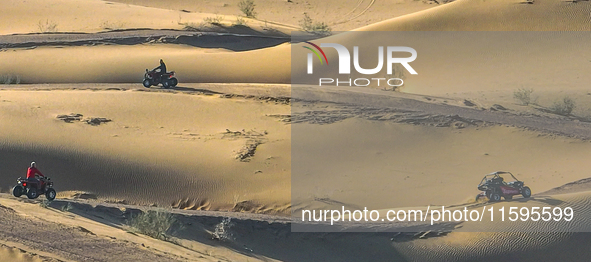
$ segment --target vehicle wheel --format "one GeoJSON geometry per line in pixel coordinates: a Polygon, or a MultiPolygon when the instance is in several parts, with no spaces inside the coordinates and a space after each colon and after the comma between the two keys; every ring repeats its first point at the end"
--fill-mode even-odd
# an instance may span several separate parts
{"type": "Polygon", "coordinates": [[[148,79],[144,79],[143,82],[143,86],[147,88],[149,88],[152,84],[150,80],[148,79]]]}
{"type": "Polygon", "coordinates": [[[501,195],[499,193],[495,192],[493,192],[490,197],[489,200],[492,202],[497,202],[501,200],[501,195]]]}
{"type": "Polygon", "coordinates": [[[511,200],[513,196],[507,195],[509,196],[504,196],[505,200],[511,200]]]}
{"type": "Polygon", "coordinates": [[[523,187],[522,190],[522,196],[525,198],[529,198],[531,195],[531,189],[528,187],[523,187]]]}
{"type": "Polygon", "coordinates": [[[25,190],[23,186],[19,185],[18,185],[13,188],[12,192],[15,197],[19,197],[22,196],[25,190]]]}
{"type": "Polygon", "coordinates": [[[52,201],[54,200],[56,196],[56,192],[53,188],[49,188],[45,194],[45,195],[47,199],[47,200],[52,201]]]}
{"type": "Polygon", "coordinates": [[[179,81],[175,78],[171,78],[170,81],[170,86],[173,87],[177,86],[178,82],[179,81]]]}
{"type": "Polygon", "coordinates": [[[38,193],[36,189],[34,188],[29,188],[27,192],[27,197],[30,199],[34,199],[38,197],[38,193]]]}
{"type": "Polygon", "coordinates": [[[162,86],[166,89],[170,88],[171,86],[171,81],[169,80],[165,80],[162,82],[162,86]]]}

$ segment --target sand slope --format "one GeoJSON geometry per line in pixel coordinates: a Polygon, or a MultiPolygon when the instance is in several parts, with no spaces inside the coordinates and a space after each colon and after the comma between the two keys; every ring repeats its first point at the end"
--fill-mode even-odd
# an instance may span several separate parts
{"type": "Polygon", "coordinates": [[[156,45],[122,46],[71,47],[63,48],[44,47],[31,50],[21,50],[1,52],[0,72],[20,76],[21,83],[86,83],[90,82],[105,83],[121,82],[140,83],[146,68],[151,69],[157,66],[159,59],[164,59],[170,71],[176,71],[179,82],[215,82],[230,83],[234,82],[247,83],[288,83],[290,78],[289,72],[290,64],[289,59],[284,59],[286,46],[237,53],[231,52],[221,52],[184,46],[155,44],[156,45]]]}
{"type": "Polygon", "coordinates": [[[13,91],[1,91],[0,118],[5,125],[1,140],[3,160],[2,185],[7,188],[18,176],[23,176],[29,161],[37,161],[41,170],[53,178],[59,191],[72,190],[90,191],[102,197],[140,203],[194,209],[232,209],[239,202],[247,201],[242,208],[252,211],[282,213],[289,207],[290,141],[290,128],[277,117],[289,113],[289,106],[285,104],[241,98],[229,99],[214,96],[128,91],[13,91]],[[77,112],[87,117],[104,117],[113,121],[96,126],[77,121],[68,124],[55,116],[77,112]]]}
{"type": "MultiPolygon", "coordinates": [[[[81,252],[88,252],[86,258],[101,260],[105,258],[102,253],[92,251],[94,243],[114,251],[127,248],[127,253],[118,258],[122,261],[131,261],[138,258],[149,258],[157,255],[159,261],[225,261],[342,261],[348,259],[358,261],[371,257],[373,261],[493,261],[518,259],[522,261],[551,261],[565,259],[572,261],[586,261],[590,250],[581,247],[589,243],[589,235],[582,233],[469,233],[453,232],[440,236],[419,237],[426,232],[405,234],[385,233],[290,233],[290,224],[283,220],[249,214],[221,213],[211,212],[207,215],[197,211],[175,211],[174,216],[184,229],[173,233],[174,244],[152,239],[139,234],[126,233],[125,218],[140,211],[135,206],[117,205],[83,201],[55,201],[47,208],[40,207],[37,201],[17,200],[4,194],[0,198],[2,216],[12,224],[0,223],[0,241],[5,249],[21,249],[28,253],[42,254],[47,261],[57,258],[61,261],[79,260],[81,252]],[[59,245],[69,241],[65,239],[49,242],[43,238],[38,239],[42,234],[31,234],[29,238],[18,239],[18,243],[6,241],[6,237],[11,233],[10,228],[19,227],[27,223],[32,224],[43,223],[44,227],[35,227],[36,231],[56,227],[62,228],[55,237],[62,237],[66,234],[76,241],[68,248],[59,245]],[[211,240],[211,234],[220,222],[230,217],[231,226],[226,227],[229,238],[223,241],[211,240]],[[47,250],[51,250],[55,254],[47,256],[47,250]],[[70,208],[66,210],[61,209],[69,204],[70,208]]],[[[579,195],[589,198],[589,193],[579,195]]],[[[14,254],[8,251],[2,255],[14,254]]]]}
{"type": "MultiPolygon", "coordinates": [[[[75,32],[82,33],[139,28],[164,29],[182,29],[188,26],[205,30],[215,30],[216,26],[203,21],[207,18],[219,18],[222,25],[229,26],[236,23],[236,16],[225,16],[207,12],[199,13],[190,13],[176,10],[148,7],[97,0],[79,0],[25,1],[9,0],[4,3],[4,14],[0,19],[0,23],[7,25],[0,29],[0,34],[15,34],[57,32],[75,32]]],[[[263,32],[262,26],[287,33],[294,28],[278,25],[266,25],[262,22],[245,18],[245,22],[254,29],[263,32]]]]}
{"type": "MultiPolygon", "coordinates": [[[[395,17],[412,13],[437,6],[434,1],[418,1],[396,0],[381,1],[363,0],[346,0],[342,1],[326,0],[310,0],[306,1],[296,0],[285,1],[267,0],[257,0],[254,5],[258,20],[291,25],[297,29],[305,11],[314,21],[324,22],[330,25],[333,31],[342,31],[349,30],[395,17]]],[[[199,1],[175,0],[166,2],[150,0],[116,0],[115,2],[168,9],[185,10],[196,12],[202,12],[217,13],[225,15],[237,15],[242,13],[238,7],[239,0],[217,1],[199,1]]]]}
{"type": "Polygon", "coordinates": [[[25,262],[39,262],[43,261],[35,255],[29,254],[26,251],[19,249],[3,245],[1,246],[0,247],[0,260],[4,261],[25,262]]]}
{"type": "MultiPolygon", "coordinates": [[[[190,87],[185,82],[289,83],[291,75],[290,45],[243,52],[154,43],[132,46],[89,46],[4,49],[0,53],[0,75],[18,75],[22,83],[110,83],[121,82],[138,83],[136,89],[112,84],[105,88],[86,90],[89,85],[45,86],[42,91],[20,89],[0,90],[0,157],[0,187],[6,190],[34,159],[54,180],[61,197],[98,197],[99,201],[136,203],[181,209],[226,210],[284,215],[306,208],[324,209],[344,205],[351,207],[388,208],[444,204],[472,206],[477,184],[483,174],[498,170],[509,170],[525,181],[535,193],[588,177],[589,141],[479,122],[479,115],[455,121],[427,110],[423,116],[427,121],[399,122],[396,113],[338,104],[311,102],[298,112],[309,118],[292,126],[286,125],[292,112],[286,100],[242,96],[222,95],[208,86],[190,87]],[[140,82],[145,68],[153,68],[160,57],[166,60],[170,69],[177,71],[181,84],[174,92],[141,92],[140,82]],[[95,126],[77,120],[69,123],[56,119],[57,114],[81,113],[84,117],[105,117],[113,121],[95,126]],[[310,154],[294,154],[294,167],[301,179],[291,183],[292,147],[310,154]],[[313,135],[300,137],[293,130],[313,135]],[[434,127],[442,117],[446,125],[434,127]],[[291,197],[291,185],[299,194],[291,197]],[[79,195],[68,191],[90,191],[79,195]],[[334,114],[313,112],[331,110],[334,114]]],[[[553,260],[588,261],[590,234],[560,233],[450,233],[437,237],[422,238],[415,236],[398,238],[390,234],[293,234],[284,218],[232,214],[192,213],[183,219],[184,230],[178,235],[180,246],[126,233],[124,218],[133,207],[106,204],[96,208],[83,201],[55,200],[53,209],[41,209],[38,201],[17,200],[8,195],[1,204],[17,211],[0,210],[11,222],[0,225],[0,259],[34,259],[39,249],[80,260],[81,254],[97,246],[116,246],[131,259],[164,255],[171,260],[180,256],[188,260],[339,261],[348,260],[469,261],[536,261],[553,260]],[[73,245],[59,246],[61,242],[24,241],[25,249],[6,242],[14,238],[14,226],[25,227],[22,216],[40,225],[30,236],[42,235],[45,226],[73,245]],[[234,242],[212,242],[211,232],[224,216],[234,218],[234,242]],[[68,202],[76,206],[73,215],[59,210],[68,202]],[[19,248],[30,254],[17,254],[19,248]]],[[[464,96],[479,97],[473,111],[486,112],[488,118],[506,120],[505,116],[531,118],[532,108],[516,107],[510,93],[521,84],[541,87],[546,92],[557,86],[565,93],[583,95],[587,84],[588,38],[574,38],[566,43],[549,41],[531,50],[525,41],[491,57],[516,58],[537,66],[536,58],[557,63],[555,67],[542,67],[528,73],[549,78],[523,81],[521,71],[506,67],[478,75],[472,62],[455,69],[466,74],[443,70],[444,63],[434,61],[417,64],[430,77],[409,81],[404,91],[438,97],[417,96],[412,98],[465,107],[464,96]],[[492,102],[510,106],[513,111],[506,113],[489,110],[492,102]],[[558,46],[574,51],[567,57],[559,57],[558,46]],[[496,73],[504,75],[506,82],[493,82],[496,73]],[[469,78],[464,84],[449,80],[469,78]],[[496,92],[494,99],[487,100],[489,92],[496,92]],[[554,48],[545,54],[543,48],[554,48]]],[[[360,20],[347,21],[344,26],[360,25],[359,31],[590,31],[590,2],[536,1],[529,5],[513,0],[488,1],[462,0],[446,5],[366,26],[367,21],[378,22],[362,13],[360,20]]],[[[5,2],[1,34],[40,32],[40,27],[56,24],[56,31],[87,32],[126,28],[181,29],[187,23],[198,24],[217,10],[208,9],[190,13],[177,10],[191,4],[174,0],[170,11],[147,0],[135,2],[141,6],[95,1],[5,2]]],[[[589,217],[589,189],[585,185],[567,193],[558,189],[525,201],[517,199],[495,205],[573,205],[583,218],[589,217]]],[[[480,54],[483,46],[503,44],[472,36],[462,60],[484,61],[492,54],[480,54]]],[[[546,116],[541,123],[572,121],[573,132],[586,132],[585,124],[576,124],[585,118],[546,116]]],[[[453,35],[422,42],[424,48],[453,48],[453,35]]],[[[337,42],[349,45],[361,39],[342,34],[317,41],[337,42]]],[[[367,1],[356,1],[357,8],[338,6],[351,18],[363,11],[367,1]]],[[[506,231],[515,230],[516,224],[490,223],[485,230],[506,231]]],[[[537,232],[541,224],[527,223],[518,225],[537,232]]],[[[272,89],[265,85],[243,88],[260,91],[272,89]]],[[[282,16],[278,8],[263,15],[282,16]]],[[[299,14],[277,21],[296,21],[299,14]]],[[[313,18],[327,14],[318,8],[313,18]]],[[[262,29],[263,22],[248,21],[262,29]]],[[[268,23],[286,30],[293,27],[268,23]]],[[[223,23],[231,23],[234,17],[225,18],[223,23]]],[[[227,1],[233,9],[236,1],[227,1]]],[[[325,17],[337,23],[337,17],[325,17]]]]}
{"type": "MultiPolygon", "coordinates": [[[[436,205],[453,205],[473,198],[478,192],[476,187],[484,175],[496,170],[508,170],[527,183],[535,193],[545,191],[565,183],[587,177],[587,171],[590,167],[585,165],[591,144],[569,139],[540,136],[536,133],[503,127],[469,128],[463,129],[423,127],[355,119],[348,119],[341,122],[323,125],[305,124],[295,124],[292,128],[292,146],[293,150],[292,171],[292,180],[294,208],[298,209],[310,205],[318,206],[320,200],[329,200],[349,205],[353,207],[366,207],[376,209],[436,205]]],[[[386,113],[374,115],[370,118],[388,117],[386,113]]]]}
{"type": "MultiPolygon", "coordinates": [[[[137,82],[145,68],[151,68],[158,59],[162,58],[169,63],[169,68],[182,74],[181,82],[235,82],[290,83],[290,44],[250,52],[230,53],[211,53],[180,46],[149,46],[132,47],[71,47],[58,49],[50,48],[10,51],[0,53],[0,73],[19,75],[24,83],[73,82],[137,82]]],[[[445,30],[454,31],[525,30],[544,31],[567,30],[589,31],[589,2],[571,3],[554,0],[531,4],[521,4],[508,0],[489,2],[469,1],[463,0],[414,14],[389,20],[358,29],[364,31],[396,31],[417,30],[426,31],[445,30]]],[[[425,93],[442,74],[453,79],[453,75],[435,71],[429,74],[429,82],[418,82],[413,85],[409,79],[409,92],[425,93]]],[[[345,34],[326,38],[324,42],[338,42],[346,45],[355,40],[345,34]]],[[[506,57],[532,57],[526,52],[521,52],[519,48],[511,48],[506,57]]],[[[437,62],[425,61],[435,70],[442,68],[437,62]]],[[[480,51],[481,44],[475,40],[473,48],[463,47],[480,51]]],[[[27,7],[17,6],[13,13],[22,13],[27,7]]],[[[451,82],[447,88],[455,87],[455,90],[466,90],[451,82]]],[[[465,57],[472,59],[472,53],[465,53],[465,57]]],[[[96,4],[109,6],[98,0],[96,4]]],[[[430,50],[438,50],[428,43],[430,50]]],[[[573,43],[575,47],[584,45],[573,43]]],[[[426,35],[428,40],[436,41],[426,35]]],[[[440,39],[436,42],[446,43],[440,39]]],[[[149,26],[155,28],[163,28],[156,26],[149,26]]],[[[422,71],[429,72],[429,68],[422,71]]]]}
{"type": "Polygon", "coordinates": [[[486,1],[470,0],[459,0],[452,3],[435,8],[384,21],[357,29],[365,31],[589,31],[591,27],[589,14],[591,10],[591,5],[588,1],[574,2],[554,0],[533,1],[533,4],[528,4],[524,1],[516,0],[486,1]]]}

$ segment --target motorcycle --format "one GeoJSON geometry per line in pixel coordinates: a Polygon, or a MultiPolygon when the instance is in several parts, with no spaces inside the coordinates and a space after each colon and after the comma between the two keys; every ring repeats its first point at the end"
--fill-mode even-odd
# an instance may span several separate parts
{"type": "Polygon", "coordinates": [[[56,195],[56,191],[53,188],[53,183],[50,178],[46,177],[35,179],[36,180],[24,178],[19,177],[17,180],[17,185],[13,187],[12,192],[15,197],[19,197],[26,194],[29,199],[34,199],[38,197],[43,194],[45,195],[47,200],[51,201],[55,199],[56,195]]]}
{"type": "Polygon", "coordinates": [[[161,84],[165,88],[169,88],[174,87],[178,84],[178,80],[175,76],[175,72],[173,71],[164,73],[160,75],[159,76],[159,72],[155,72],[154,70],[150,71],[147,68],[144,76],[143,85],[143,86],[147,88],[161,84]]]}

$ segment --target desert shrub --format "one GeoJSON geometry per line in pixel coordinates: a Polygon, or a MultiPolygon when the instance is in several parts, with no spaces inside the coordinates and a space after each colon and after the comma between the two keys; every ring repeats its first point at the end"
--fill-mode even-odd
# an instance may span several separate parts
{"type": "Polygon", "coordinates": [[[535,91],[532,89],[520,88],[516,90],[515,90],[513,95],[514,99],[518,100],[522,105],[528,105],[534,102],[532,98],[532,93],[535,91]]]}
{"type": "Polygon", "coordinates": [[[191,31],[203,31],[207,29],[208,28],[208,24],[204,22],[198,24],[196,23],[189,23],[185,24],[184,30],[191,31]]]}
{"type": "Polygon", "coordinates": [[[269,25],[267,20],[264,20],[264,25],[262,26],[262,30],[269,31],[267,32],[274,33],[280,33],[280,31],[275,28],[273,28],[273,27],[269,25]]]}
{"type": "Polygon", "coordinates": [[[38,27],[39,31],[43,33],[50,32],[56,32],[57,30],[57,23],[53,21],[47,20],[45,22],[41,20],[41,21],[38,22],[38,27]]]}
{"type": "Polygon", "coordinates": [[[153,211],[151,210],[134,216],[128,221],[128,225],[133,229],[140,233],[157,239],[166,240],[168,239],[168,234],[171,228],[176,222],[176,220],[171,213],[160,211],[153,211]]]}
{"type": "Polygon", "coordinates": [[[247,22],[246,21],[243,17],[236,17],[236,21],[232,24],[235,26],[246,26],[247,22]]]}
{"type": "Polygon", "coordinates": [[[21,80],[19,76],[17,75],[8,74],[4,75],[0,75],[0,84],[7,84],[5,85],[14,84],[20,84],[21,80]]]}
{"type": "Polygon", "coordinates": [[[310,16],[306,13],[304,13],[304,18],[298,22],[300,26],[303,31],[309,32],[320,35],[330,35],[332,30],[329,25],[324,22],[314,22],[310,16]]]}
{"type": "Polygon", "coordinates": [[[40,206],[44,208],[48,208],[51,202],[51,201],[44,199],[46,200],[42,200],[39,204],[40,206]]]}
{"type": "Polygon", "coordinates": [[[107,20],[105,21],[103,21],[100,26],[102,29],[111,30],[116,30],[121,29],[125,27],[125,23],[123,22],[111,22],[107,20]]]}
{"type": "Polygon", "coordinates": [[[254,4],[254,0],[241,0],[238,4],[239,9],[243,12],[246,17],[250,18],[254,18],[256,17],[256,13],[254,10],[256,5],[254,4]]]}
{"type": "Polygon", "coordinates": [[[232,233],[231,235],[230,229],[233,225],[232,221],[231,223],[231,218],[227,217],[223,218],[221,222],[217,224],[212,233],[212,239],[215,240],[225,241],[226,240],[232,240],[233,238],[232,233]]]}
{"type": "Polygon", "coordinates": [[[204,19],[204,23],[205,22],[212,25],[221,25],[221,20],[222,22],[223,18],[224,17],[217,15],[214,17],[207,17],[204,19]]]}
{"type": "Polygon", "coordinates": [[[554,102],[554,103],[550,108],[550,109],[553,113],[566,116],[571,114],[574,109],[576,106],[576,104],[574,100],[568,96],[566,96],[562,99],[554,102]]]}
{"type": "Polygon", "coordinates": [[[73,208],[73,207],[69,201],[66,205],[62,206],[61,210],[63,211],[61,212],[68,212],[72,210],[73,208]]]}

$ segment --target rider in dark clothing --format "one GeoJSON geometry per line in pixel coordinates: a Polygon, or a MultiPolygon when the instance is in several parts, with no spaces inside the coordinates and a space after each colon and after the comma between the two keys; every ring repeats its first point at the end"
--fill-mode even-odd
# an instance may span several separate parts
{"type": "Polygon", "coordinates": [[[159,70],[157,75],[160,79],[161,78],[163,74],[167,72],[166,70],[166,66],[162,59],[160,59],[160,66],[157,67],[152,70],[154,71],[159,70]]]}

